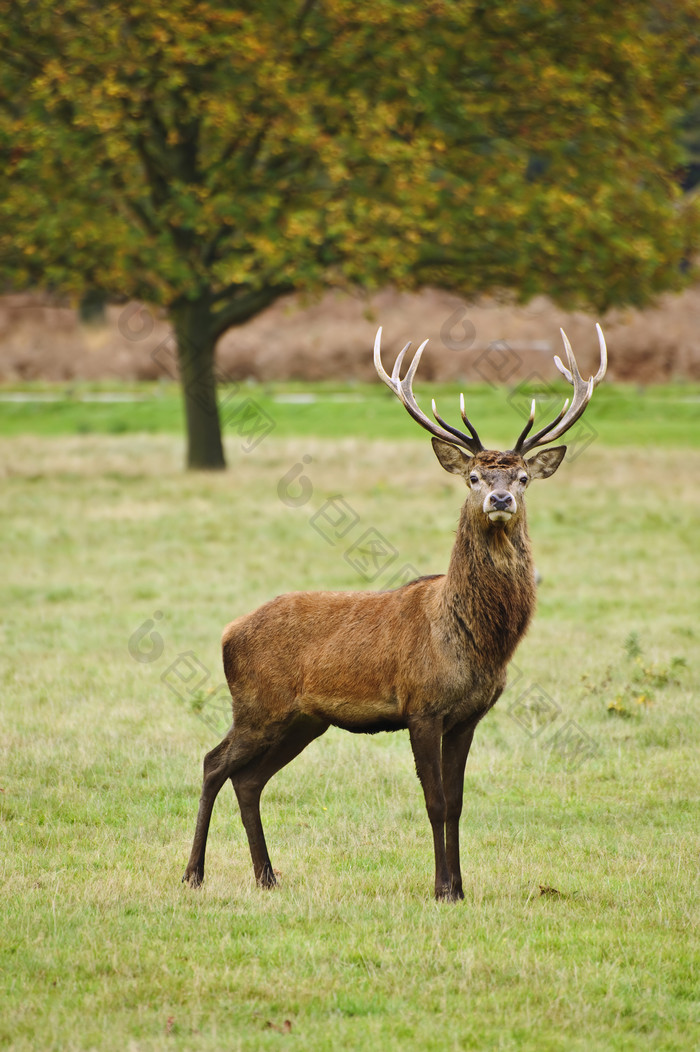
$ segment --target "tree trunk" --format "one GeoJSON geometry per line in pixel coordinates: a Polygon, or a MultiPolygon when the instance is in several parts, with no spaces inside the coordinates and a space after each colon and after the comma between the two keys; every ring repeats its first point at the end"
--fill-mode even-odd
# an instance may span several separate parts
{"type": "Polygon", "coordinates": [[[214,372],[215,339],[212,333],[212,312],[208,297],[190,301],[182,300],[170,308],[178,346],[178,361],[183,391],[187,432],[187,468],[195,470],[221,470],[226,468],[216,394],[216,382],[214,372]]]}

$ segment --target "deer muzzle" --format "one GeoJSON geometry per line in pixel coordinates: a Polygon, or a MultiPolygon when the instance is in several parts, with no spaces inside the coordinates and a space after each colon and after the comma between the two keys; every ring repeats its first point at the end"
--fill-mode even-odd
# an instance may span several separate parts
{"type": "Polygon", "coordinates": [[[491,522],[507,522],[517,510],[517,502],[510,492],[502,490],[495,490],[488,493],[484,501],[483,510],[491,522]]]}

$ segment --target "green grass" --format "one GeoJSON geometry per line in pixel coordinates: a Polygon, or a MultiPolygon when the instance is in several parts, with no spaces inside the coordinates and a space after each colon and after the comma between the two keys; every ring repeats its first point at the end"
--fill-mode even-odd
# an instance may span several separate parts
{"type": "MultiPolygon", "coordinates": [[[[601,438],[551,480],[533,485],[527,507],[541,581],[537,619],[516,657],[509,690],[478,730],[467,770],[463,827],[464,903],[433,902],[431,836],[406,734],[357,736],[331,730],[274,779],[263,796],[263,819],[282,886],[271,894],[257,890],[233,793],[225,786],[214,810],[204,888],[194,892],[180,883],[194,828],[203,753],[218,740],[209,722],[224,726],[212,689],[223,681],[218,643],[223,624],[275,594],[297,588],[358,588],[363,583],[343,556],[347,543],[328,544],[308,523],[330,495],[341,493],[360,518],[346,541],[376,526],[399,554],[372,586],[383,587],[400,564],[428,573],[445,569],[461,500],[460,484],[441,471],[426,440],[403,441],[402,411],[387,399],[320,407],[315,437],[288,403],[279,403],[279,427],[247,455],[230,439],[228,474],[182,475],[180,435],[78,434],[43,417],[35,437],[15,420],[2,442],[0,717],[0,854],[5,895],[0,905],[0,1046],[15,1049],[300,1049],[677,1050],[700,1045],[698,950],[698,661],[700,574],[697,541],[700,427],[665,392],[645,430],[631,394],[612,389],[597,405],[601,438]],[[279,501],[277,483],[305,455],[311,495],[297,508],[279,501]],[[172,666],[187,651],[210,676],[176,698],[172,666]],[[576,762],[552,742],[570,720],[588,745],[576,762]],[[620,443],[625,430],[607,407],[629,404],[639,445],[620,443]],[[546,696],[553,719],[534,737],[529,701],[546,696]],[[333,419],[341,436],[328,440],[333,419]]],[[[496,431],[498,399],[485,390],[473,417],[496,431]]]]}
{"type": "MultiPolygon", "coordinates": [[[[182,433],[183,413],[179,388],[173,383],[135,383],[106,388],[104,384],[77,383],[73,384],[26,384],[0,388],[0,434],[68,435],[73,434],[182,433]],[[19,396],[35,400],[14,402],[6,399],[19,396]],[[115,396],[133,401],[100,401],[115,396]]],[[[351,386],[326,383],[221,386],[220,391],[224,429],[234,438],[239,427],[238,406],[251,399],[272,422],[278,440],[302,436],[335,438],[362,435],[391,439],[415,438],[415,425],[405,413],[396,412],[394,396],[380,384],[358,384],[351,386]]],[[[578,431],[584,441],[597,434],[606,445],[655,445],[700,447],[700,384],[679,384],[638,389],[631,386],[607,384],[600,388],[578,431]]],[[[571,388],[554,382],[551,387],[498,388],[484,384],[466,386],[467,408],[486,444],[497,446],[511,445],[522,428],[531,396],[541,401],[538,420],[555,416],[571,388]]],[[[419,399],[428,411],[433,394],[443,415],[458,423],[458,385],[422,385],[416,388],[419,399]]]]}

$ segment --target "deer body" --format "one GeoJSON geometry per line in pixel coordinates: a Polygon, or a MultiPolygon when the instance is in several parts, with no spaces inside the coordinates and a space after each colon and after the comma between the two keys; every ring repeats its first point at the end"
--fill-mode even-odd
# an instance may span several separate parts
{"type": "Polygon", "coordinates": [[[282,717],[299,714],[350,730],[367,731],[406,728],[410,713],[431,711],[452,723],[483,712],[501,679],[501,674],[527,624],[535,604],[533,573],[528,544],[503,556],[500,542],[493,546],[500,566],[490,558],[487,544],[479,557],[460,531],[450,574],[419,579],[390,592],[302,592],[281,596],[226,626],[223,637],[224,666],[233,697],[234,726],[240,708],[253,703],[257,696],[266,699],[267,710],[282,717]],[[488,621],[492,641],[494,620],[502,621],[496,640],[485,654],[482,639],[488,621]],[[503,597],[494,616],[490,596],[496,592],[503,597]]]}
{"type": "MultiPolygon", "coordinates": [[[[463,898],[459,851],[459,822],[462,806],[464,770],[475,727],[505,687],[507,665],[527,627],[535,607],[534,573],[524,505],[524,492],[532,479],[551,476],[563,458],[565,447],[547,448],[526,461],[519,448],[504,453],[484,450],[463,412],[472,439],[444,424],[446,431],[428,421],[435,452],[445,470],[464,476],[468,489],[447,574],[419,579],[389,592],[300,592],[281,596],[229,624],[222,635],[224,668],[232,696],[233,724],[223,741],[205,756],[203,786],[193,847],[184,879],[196,887],[203,879],[206,842],[212,808],[221,786],[230,777],[236,792],[258,883],[266,887],[276,884],[260,820],[259,797],[269,779],[331,725],[359,733],[407,729],[433,832],[436,898],[463,898]]],[[[402,401],[423,426],[427,426],[413,399],[402,389],[402,401]]],[[[402,384],[410,386],[419,352],[402,384]]],[[[403,353],[390,380],[397,381],[403,353]]]]}

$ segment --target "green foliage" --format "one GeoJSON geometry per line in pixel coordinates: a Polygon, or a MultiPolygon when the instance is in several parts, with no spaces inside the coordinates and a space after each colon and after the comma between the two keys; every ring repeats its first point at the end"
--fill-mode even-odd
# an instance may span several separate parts
{"type": "Polygon", "coordinates": [[[530,4],[504,0],[484,6],[439,0],[431,4],[381,0],[349,6],[341,0],[292,8],[279,0],[232,5],[174,0],[166,6],[38,0],[34,4],[7,3],[0,18],[2,192],[0,206],[0,245],[4,279],[14,286],[36,283],[76,291],[88,286],[168,304],[205,295],[212,301],[210,325],[217,334],[287,288],[314,288],[330,282],[369,284],[436,280],[468,292],[500,286],[598,304],[642,301],[659,289],[678,285],[678,264],[690,251],[697,228],[683,211],[674,178],[683,160],[673,122],[695,76],[685,42],[700,18],[694,3],[678,3],[659,25],[654,2],[530,4]]]}
{"type": "Polygon", "coordinates": [[[629,658],[634,659],[641,656],[642,650],[639,638],[639,634],[635,631],[631,631],[625,640],[623,646],[626,653],[629,658]]]}
{"type": "Polygon", "coordinates": [[[665,661],[650,661],[645,657],[638,632],[633,629],[622,644],[628,661],[609,664],[600,677],[594,681],[587,673],[582,676],[582,682],[590,693],[608,699],[611,693],[615,692],[614,698],[607,701],[607,714],[627,719],[639,716],[658,701],[658,692],[664,692],[666,688],[681,686],[689,664],[684,656],[676,655],[665,661]]]}

